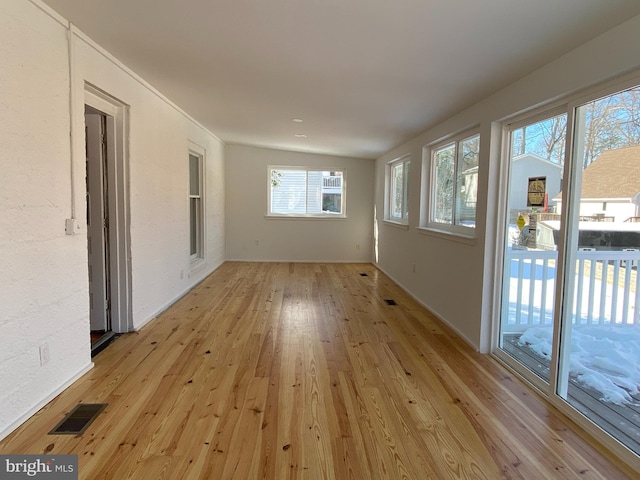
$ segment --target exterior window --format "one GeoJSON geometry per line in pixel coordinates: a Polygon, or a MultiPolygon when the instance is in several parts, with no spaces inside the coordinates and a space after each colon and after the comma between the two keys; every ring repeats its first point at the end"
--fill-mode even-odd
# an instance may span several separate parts
{"type": "Polygon", "coordinates": [[[268,171],[269,187],[269,216],[301,216],[324,217],[345,217],[345,170],[319,170],[302,167],[269,167],[268,171]]]}
{"type": "Polygon", "coordinates": [[[435,146],[431,150],[432,173],[431,188],[432,193],[429,226],[454,232],[472,234],[475,227],[476,215],[478,171],[478,164],[480,140],[479,133],[471,136],[461,136],[446,143],[435,146]]]}
{"type": "Polygon", "coordinates": [[[409,157],[403,157],[388,164],[387,205],[388,210],[386,219],[395,222],[406,224],[408,223],[408,182],[410,165],[410,161],[409,157]]]}
{"type": "Polygon", "coordinates": [[[190,150],[189,155],[189,182],[190,236],[190,257],[192,261],[204,258],[203,249],[204,216],[203,207],[203,171],[204,155],[190,150]]]}

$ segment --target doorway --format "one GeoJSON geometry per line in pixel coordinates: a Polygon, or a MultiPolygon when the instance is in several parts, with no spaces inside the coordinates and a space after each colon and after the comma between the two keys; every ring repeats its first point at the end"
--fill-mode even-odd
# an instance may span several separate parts
{"type": "Polygon", "coordinates": [[[120,334],[131,330],[131,282],[127,174],[125,158],[127,107],[93,86],[85,85],[85,112],[86,193],[87,254],[88,268],[91,349],[93,355],[98,353],[120,334]]]}
{"type": "Polygon", "coordinates": [[[92,351],[109,341],[114,336],[111,325],[110,262],[109,227],[109,186],[108,163],[114,161],[114,153],[109,143],[113,135],[113,118],[86,104],[85,108],[86,174],[86,209],[89,292],[91,342],[92,351]]]}
{"type": "Polygon", "coordinates": [[[495,353],[536,386],[557,406],[593,435],[629,461],[637,464],[640,453],[640,307],[640,278],[637,273],[640,255],[640,82],[636,76],[631,81],[580,97],[566,105],[505,125],[505,166],[508,189],[503,231],[501,307],[495,353]]]}

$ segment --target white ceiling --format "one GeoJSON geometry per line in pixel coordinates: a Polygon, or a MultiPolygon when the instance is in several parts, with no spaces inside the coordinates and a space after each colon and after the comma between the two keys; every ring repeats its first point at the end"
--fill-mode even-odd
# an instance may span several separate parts
{"type": "Polygon", "coordinates": [[[640,0],[44,0],[49,5],[226,142],[350,156],[374,158],[557,57],[640,12],[640,0]],[[304,123],[294,123],[292,118],[302,118],[304,123]],[[301,132],[306,138],[294,137],[301,132]]]}

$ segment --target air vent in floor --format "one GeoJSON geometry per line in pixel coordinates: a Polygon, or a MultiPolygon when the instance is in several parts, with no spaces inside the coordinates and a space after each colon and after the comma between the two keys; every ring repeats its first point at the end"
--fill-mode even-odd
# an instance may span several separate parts
{"type": "Polygon", "coordinates": [[[73,435],[81,435],[86,429],[106,407],[108,404],[78,404],[72,411],[67,414],[60,423],[49,432],[49,435],[62,435],[66,434],[73,435]]]}
{"type": "Polygon", "coordinates": [[[383,300],[385,301],[387,305],[397,305],[396,301],[392,299],[387,299],[383,300]]]}

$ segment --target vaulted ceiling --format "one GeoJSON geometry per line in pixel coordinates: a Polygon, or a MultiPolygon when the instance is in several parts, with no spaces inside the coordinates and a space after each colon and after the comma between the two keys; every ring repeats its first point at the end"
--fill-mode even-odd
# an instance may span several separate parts
{"type": "Polygon", "coordinates": [[[374,158],[415,135],[640,12],[639,0],[47,0],[45,2],[226,142],[341,155],[374,158]]]}

